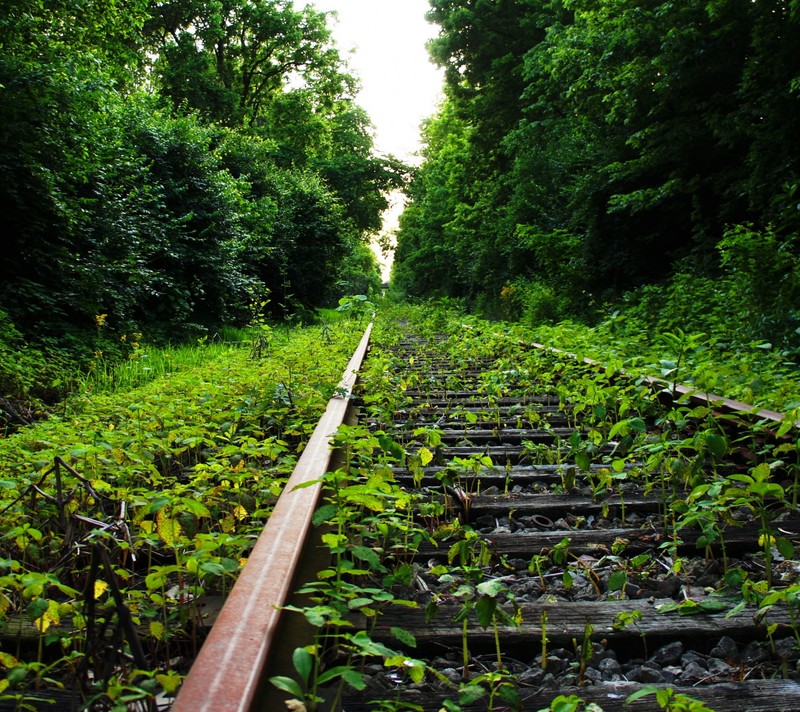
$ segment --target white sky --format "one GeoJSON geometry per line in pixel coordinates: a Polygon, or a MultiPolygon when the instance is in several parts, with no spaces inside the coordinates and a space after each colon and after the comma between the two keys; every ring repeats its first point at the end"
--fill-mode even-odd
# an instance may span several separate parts
{"type": "Polygon", "coordinates": [[[376,130],[375,145],[379,152],[391,154],[410,161],[419,147],[419,126],[423,119],[435,113],[443,78],[442,71],[429,62],[425,42],[436,34],[437,27],[425,21],[425,13],[430,8],[428,0],[304,0],[295,0],[296,5],[311,4],[321,11],[336,11],[339,20],[331,22],[334,37],[353,74],[361,80],[362,88],[357,100],[370,116],[376,130]]]}
{"type": "MultiPolygon", "coordinates": [[[[338,18],[329,20],[335,41],[352,74],[359,79],[361,86],[357,101],[367,112],[375,128],[375,148],[378,153],[391,154],[409,163],[417,165],[421,122],[436,112],[443,82],[443,72],[429,61],[425,42],[435,36],[438,28],[425,20],[425,14],[430,8],[428,0],[294,0],[295,6],[313,5],[318,11],[336,11],[338,18]]],[[[402,193],[396,192],[390,196],[391,206],[384,215],[382,235],[392,235],[404,206],[402,193]]],[[[383,254],[376,244],[372,246],[380,263],[384,280],[388,280],[393,254],[383,254]]]]}

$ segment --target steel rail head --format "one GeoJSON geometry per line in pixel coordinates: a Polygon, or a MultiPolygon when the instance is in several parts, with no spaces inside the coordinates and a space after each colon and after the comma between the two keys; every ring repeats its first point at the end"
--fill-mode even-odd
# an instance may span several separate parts
{"type": "Polygon", "coordinates": [[[319,479],[329,469],[332,453],[329,440],[347,416],[351,393],[368,347],[372,326],[370,322],[335,392],[301,455],[247,561],[198,655],[171,708],[172,712],[244,712],[255,707],[272,646],[278,643],[276,638],[281,612],[291,593],[298,561],[311,526],[311,519],[321,491],[320,483],[298,489],[299,485],[319,479]]]}

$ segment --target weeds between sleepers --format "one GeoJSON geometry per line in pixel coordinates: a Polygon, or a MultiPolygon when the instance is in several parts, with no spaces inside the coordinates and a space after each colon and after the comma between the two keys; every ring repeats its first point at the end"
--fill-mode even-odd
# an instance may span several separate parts
{"type": "MultiPolygon", "coordinates": [[[[585,586],[597,602],[586,602],[601,623],[582,621],[569,628],[562,644],[576,651],[574,659],[563,658],[568,673],[574,664],[578,683],[591,683],[590,651],[603,640],[619,636],[647,643],[643,634],[670,627],[668,616],[676,616],[686,631],[694,626],[700,639],[714,629],[721,606],[732,612],[731,626],[761,636],[770,650],[789,656],[740,668],[740,678],[773,671],[792,676],[786,665],[797,657],[786,631],[795,631],[793,589],[798,578],[789,557],[777,573],[769,558],[775,545],[781,558],[791,554],[796,531],[790,521],[771,517],[777,507],[791,512],[791,482],[771,481],[784,469],[792,477],[792,461],[769,467],[770,480],[758,459],[777,450],[762,433],[743,440],[707,407],[676,404],[665,413],[647,384],[627,383],[597,367],[580,366],[561,356],[528,355],[516,364],[507,344],[463,334],[457,339],[416,342],[414,351],[373,352],[375,369],[365,373],[366,445],[355,442],[356,430],[344,437],[355,456],[340,477],[355,496],[348,506],[348,523],[335,542],[343,569],[326,573],[322,580],[342,580],[348,585],[332,594],[340,624],[324,628],[324,641],[307,649],[322,671],[330,654],[338,678],[364,694],[348,697],[348,709],[369,698],[382,709],[424,708],[414,691],[429,691],[437,706],[455,710],[482,699],[484,706],[519,706],[526,693],[524,679],[497,651],[497,641],[510,636],[520,610],[522,628],[545,644],[559,625],[545,602],[536,610],[515,589],[514,574],[523,571],[541,588],[537,596],[559,600],[585,586]],[[534,545],[547,559],[525,558],[514,551],[528,535],[511,531],[510,524],[529,514],[517,512],[478,534],[473,517],[481,517],[480,502],[501,497],[518,468],[530,475],[540,465],[550,468],[551,485],[573,501],[581,487],[596,510],[580,524],[546,514],[543,521],[560,522],[534,545]],[[574,437],[561,432],[548,452],[529,448],[527,464],[517,465],[510,452],[488,451],[486,442],[469,451],[461,450],[477,422],[499,430],[510,422],[511,407],[519,414],[533,387],[554,390],[574,437]],[[420,366],[437,347],[457,350],[451,361],[485,366],[462,379],[450,368],[444,378],[427,378],[420,366]],[[637,512],[630,477],[638,490],[656,496],[654,524],[637,512]],[[619,535],[593,547],[588,519],[606,519],[619,535]],[[448,510],[465,515],[465,508],[453,506],[454,485],[469,502],[469,526],[448,519],[448,510]],[[648,610],[647,599],[633,597],[649,583],[662,598],[644,621],[635,614],[648,610]],[[435,663],[424,651],[451,638],[454,658],[435,663]],[[757,510],[756,551],[742,551],[754,537],[740,525],[749,509],[757,510]],[[722,571],[702,571],[709,557],[726,548],[722,571]],[[482,389],[483,402],[476,407],[457,402],[460,395],[482,389]],[[436,626],[419,611],[433,602],[440,612],[436,626]],[[398,486],[404,477],[430,489],[430,494],[398,486]],[[357,613],[363,614],[357,634],[342,626],[357,613]],[[477,655],[484,641],[494,663],[482,663],[477,655]],[[399,544],[395,531],[415,544],[409,551],[399,544]],[[347,541],[358,542],[359,552],[347,558],[347,541]],[[385,662],[387,688],[377,691],[385,662]],[[365,546],[379,558],[366,564],[365,546]],[[705,489],[708,483],[722,482],[717,493],[705,489]],[[601,607],[614,604],[615,610],[600,617],[601,607]],[[612,519],[624,499],[628,510],[612,519]],[[367,495],[374,487],[382,494],[373,501],[367,495]],[[652,574],[659,569],[666,577],[663,584],[652,574]],[[732,558],[746,554],[745,567],[732,558]],[[518,396],[517,406],[504,398],[518,396]]],[[[749,679],[743,695],[775,703],[774,691],[749,679]]],[[[781,694],[797,695],[796,684],[780,683],[781,694]]],[[[546,705],[559,695],[532,696],[546,705]]]]}

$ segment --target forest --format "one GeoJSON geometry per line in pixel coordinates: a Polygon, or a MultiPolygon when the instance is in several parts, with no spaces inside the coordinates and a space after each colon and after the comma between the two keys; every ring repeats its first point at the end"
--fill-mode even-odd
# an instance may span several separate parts
{"type": "Polygon", "coordinates": [[[12,357],[1,358],[0,381],[4,395],[30,393],[51,402],[66,393],[72,364],[88,367],[100,353],[108,360],[128,356],[137,342],[160,343],[211,337],[225,326],[241,326],[257,315],[271,320],[299,319],[347,294],[366,293],[380,284],[380,275],[366,239],[380,228],[387,192],[402,183],[407,170],[397,159],[374,156],[371,120],[354,99],[358,85],[331,38],[328,16],[310,6],[297,10],[290,0],[111,0],[4,1],[0,15],[0,208],[4,218],[3,258],[0,262],[0,340],[12,357]]]}
{"type": "MultiPolygon", "coordinates": [[[[499,384],[557,385],[562,401],[595,420],[585,440],[577,429],[552,451],[528,447],[547,467],[568,460],[588,475],[601,464],[609,484],[623,477],[628,445],[636,441],[648,469],[696,488],[672,510],[721,533],[731,511],[761,506],[763,559],[771,572],[772,545],[797,574],[793,544],[767,527],[767,496],[796,513],[800,479],[800,385],[800,0],[430,0],[430,59],[447,71],[442,103],[422,125],[421,162],[412,166],[376,151],[370,118],[357,101],[359,83],[332,38],[329,14],[286,0],[0,0],[0,210],[4,218],[0,284],[0,707],[152,712],[170,707],[212,622],[206,606],[220,605],[241,571],[329,400],[344,397],[338,378],[371,319],[386,347],[362,376],[375,390],[362,404],[393,419],[422,375],[392,375],[398,362],[414,367],[414,356],[388,353],[409,328],[453,348],[454,363],[487,365],[480,384],[498,402],[499,384]],[[781,445],[729,440],[707,392],[767,409],[781,445]],[[390,288],[385,291],[370,241],[380,234],[389,193],[405,191],[390,288]],[[703,407],[674,401],[669,414],[644,426],[649,407],[682,384],[702,392],[703,407]],[[745,463],[710,484],[689,479],[730,451],[745,463]],[[629,411],[632,391],[647,391],[646,401],[629,411]],[[662,378],[651,393],[642,373],[662,378]]],[[[379,558],[362,537],[373,525],[384,547],[383,508],[391,530],[427,537],[430,520],[389,480],[388,460],[404,460],[421,474],[442,443],[438,423],[415,431],[426,447],[344,425],[335,440],[357,458],[332,489],[347,521],[357,525],[353,539],[329,538],[337,552],[356,551],[346,575],[362,576],[379,558]]],[[[355,587],[313,620],[336,622],[342,612],[368,611],[381,590],[355,587]]],[[[797,587],[772,590],[768,573],[758,596],[797,605],[797,587]]],[[[361,673],[345,666],[322,671],[320,679],[362,684],[361,673]]],[[[423,662],[390,657],[412,680],[425,674],[423,662]]],[[[486,466],[485,452],[457,465],[466,474],[486,466]]],[[[298,668],[309,680],[312,652],[300,648],[298,668]]],[[[346,581],[339,573],[319,575],[321,588],[346,581]]],[[[312,694],[279,676],[279,689],[312,694]]],[[[337,509],[332,504],[315,513],[316,525],[337,509]]],[[[499,588],[480,599],[494,607],[499,588]]],[[[425,491],[420,506],[439,506],[425,491]]]]}
{"type": "Polygon", "coordinates": [[[379,233],[389,190],[404,189],[408,201],[397,234],[391,294],[402,300],[449,299],[471,311],[528,325],[584,325],[639,352],[649,347],[651,332],[712,334],[724,360],[765,353],[786,371],[800,353],[800,65],[800,4],[797,0],[660,2],[561,0],[431,0],[427,18],[437,35],[427,46],[432,61],[447,70],[443,102],[422,127],[422,163],[417,169],[375,152],[370,118],[356,101],[358,86],[331,37],[328,14],[284,0],[164,0],[8,2],[0,15],[0,197],[6,236],[0,272],[0,381],[4,397],[56,402],[74,387],[75,375],[102,360],[127,359],[138,344],[191,341],[254,321],[306,320],[348,294],[375,294],[381,280],[368,240],[379,233]]]}
{"type": "Polygon", "coordinates": [[[796,364],[800,341],[800,62],[800,4],[794,0],[683,0],[555,0],[548,2],[501,0],[431,0],[430,18],[440,30],[428,48],[433,59],[446,70],[445,98],[438,113],[424,125],[424,163],[414,176],[398,236],[393,283],[398,292],[413,298],[449,297],[494,318],[521,320],[529,326],[575,320],[604,328],[606,333],[640,337],[637,348],[647,347],[647,332],[682,330],[708,333],[722,342],[773,348],[796,364]]]}

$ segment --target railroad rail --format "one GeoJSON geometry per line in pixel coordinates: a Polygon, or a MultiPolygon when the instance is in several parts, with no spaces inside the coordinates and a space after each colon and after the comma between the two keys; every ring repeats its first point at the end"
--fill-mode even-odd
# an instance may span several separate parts
{"type": "Polygon", "coordinates": [[[369,341],[369,329],[348,368],[341,393],[322,420],[172,708],[176,710],[284,710],[287,697],[267,682],[273,675],[306,677],[297,684],[320,709],[542,710],[559,698],[612,710],[656,710],[676,701],[721,711],[800,711],[800,633],[796,611],[800,589],[793,549],[800,536],[797,512],[797,464],[784,456],[793,449],[770,440],[783,416],[705,394],[696,396],[653,379],[640,379],[628,390],[652,389],[647,412],[612,413],[597,400],[594,406],[569,397],[556,377],[541,383],[530,377],[519,345],[497,346],[500,351],[452,360],[435,339],[410,338],[381,350],[398,390],[389,406],[370,407],[369,391],[348,398],[369,341]],[[297,489],[336,468],[367,473],[371,461],[398,490],[376,489],[402,513],[397,492],[409,493],[409,528],[419,536],[409,551],[385,540],[373,558],[362,553],[348,561],[366,594],[346,600],[347,619],[315,629],[299,614],[304,600],[291,595],[300,588],[313,597],[316,572],[332,570],[310,520],[322,501],[322,484],[297,489]],[[370,447],[348,443],[340,454],[329,451],[330,434],[343,422],[358,423],[370,447]],[[294,651],[315,641],[328,644],[302,657],[317,669],[335,683],[312,689],[308,670],[291,670],[294,651]]]}

